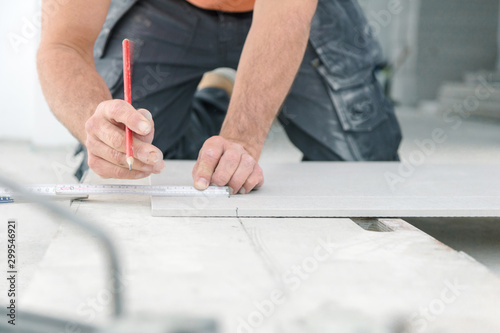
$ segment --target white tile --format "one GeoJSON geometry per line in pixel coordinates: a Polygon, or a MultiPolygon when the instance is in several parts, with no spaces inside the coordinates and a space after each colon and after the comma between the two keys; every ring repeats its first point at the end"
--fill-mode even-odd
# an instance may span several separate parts
{"type": "MultiPolygon", "coordinates": [[[[495,165],[453,165],[431,164],[417,166],[410,172],[399,163],[354,163],[306,162],[304,163],[276,164],[263,165],[265,176],[265,184],[262,188],[247,195],[234,195],[229,198],[152,198],[152,215],[157,216],[228,216],[251,217],[357,217],[468,216],[500,216],[500,186],[499,167],[495,165]],[[397,177],[397,182],[388,181],[388,176],[397,177]]],[[[191,171],[193,161],[168,161],[164,173],[153,176],[151,180],[153,185],[183,185],[192,184],[191,171]]]]}
{"type": "MultiPolygon", "coordinates": [[[[246,332],[240,326],[255,314],[263,317],[262,323],[251,328],[253,332],[353,332],[361,324],[375,327],[370,331],[385,332],[392,322],[401,319],[426,318],[418,312],[436,306],[438,311],[444,310],[427,322],[430,332],[471,332],[473,327],[493,327],[492,332],[498,332],[500,324],[497,314],[497,306],[500,295],[500,281],[483,266],[401,221],[383,220],[394,232],[372,232],[364,230],[348,219],[302,218],[274,219],[198,218],[156,218],[147,215],[147,202],[130,200],[127,205],[96,200],[80,205],[77,214],[105,226],[112,234],[122,259],[124,271],[126,310],[128,315],[163,318],[171,313],[217,318],[222,332],[246,332]],[[276,293],[281,294],[279,305],[270,303],[276,293]],[[459,290],[449,290],[450,284],[459,286],[459,290]],[[329,331],[328,327],[350,329],[329,331]]],[[[87,236],[75,227],[64,224],[40,264],[36,275],[28,289],[24,290],[23,309],[93,324],[103,323],[109,316],[110,302],[105,296],[108,289],[105,257],[95,238],[87,236]]]]}

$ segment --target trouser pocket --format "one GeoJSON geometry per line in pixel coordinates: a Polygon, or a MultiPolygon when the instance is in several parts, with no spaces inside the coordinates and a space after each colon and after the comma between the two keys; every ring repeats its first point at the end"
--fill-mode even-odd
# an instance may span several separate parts
{"type": "Polygon", "coordinates": [[[326,84],[330,98],[353,156],[357,160],[398,160],[397,150],[401,139],[401,132],[392,105],[385,96],[381,87],[373,75],[374,69],[382,60],[382,53],[379,43],[370,31],[367,21],[361,9],[355,0],[319,0],[318,8],[312,22],[311,28],[310,41],[319,57],[312,62],[326,84]]]}
{"type": "Polygon", "coordinates": [[[395,116],[393,106],[384,95],[381,87],[372,74],[367,76],[366,80],[361,84],[335,89],[333,83],[332,76],[323,65],[317,65],[317,69],[327,84],[329,96],[338,117],[348,145],[355,160],[384,161],[398,160],[397,152],[401,139],[401,133],[399,125],[395,116]]]}

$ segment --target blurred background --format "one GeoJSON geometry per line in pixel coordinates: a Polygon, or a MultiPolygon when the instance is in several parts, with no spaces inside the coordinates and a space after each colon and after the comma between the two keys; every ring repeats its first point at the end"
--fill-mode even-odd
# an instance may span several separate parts
{"type": "MultiPolygon", "coordinates": [[[[359,0],[360,5],[364,8],[373,33],[378,36],[384,50],[385,60],[391,67],[386,69],[381,76],[382,81],[390,79],[390,95],[400,108],[409,107],[415,110],[424,108],[428,111],[450,107],[453,103],[465,100],[474,90],[480,76],[493,84],[500,80],[500,75],[495,74],[498,67],[499,22],[500,12],[498,0],[469,1],[465,0],[359,0]]],[[[40,0],[26,0],[0,3],[0,71],[1,75],[0,94],[3,104],[0,125],[0,140],[21,140],[39,147],[61,146],[77,142],[54,118],[45,103],[38,84],[35,65],[35,55],[40,36],[40,0]]],[[[473,112],[475,116],[500,119],[500,111],[497,105],[500,98],[499,92],[480,102],[473,112]]]]}
{"type": "MultiPolygon", "coordinates": [[[[447,108],[455,102],[463,101],[476,87],[479,76],[492,83],[500,81],[500,75],[495,74],[498,67],[499,12],[499,0],[468,1],[464,0],[359,0],[360,5],[364,8],[373,33],[378,36],[383,48],[387,64],[392,66],[382,73],[381,81],[390,79],[390,95],[399,107],[408,107],[433,111],[447,108]]],[[[42,96],[37,79],[35,65],[35,55],[40,35],[40,0],[25,0],[0,4],[0,71],[1,75],[0,90],[3,110],[0,123],[0,140],[22,140],[38,147],[59,146],[76,143],[74,139],[52,116],[42,96]]],[[[495,94],[486,100],[481,100],[473,115],[500,119],[500,112],[496,102],[500,100],[500,94],[495,94]]]]}

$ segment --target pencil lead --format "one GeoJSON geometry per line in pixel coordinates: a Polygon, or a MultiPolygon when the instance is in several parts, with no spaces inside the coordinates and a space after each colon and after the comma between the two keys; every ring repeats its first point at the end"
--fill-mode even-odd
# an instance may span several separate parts
{"type": "Polygon", "coordinates": [[[129,167],[129,171],[132,171],[132,167],[134,160],[134,159],[131,155],[129,158],[128,156],[126,160],[129,167]]]}

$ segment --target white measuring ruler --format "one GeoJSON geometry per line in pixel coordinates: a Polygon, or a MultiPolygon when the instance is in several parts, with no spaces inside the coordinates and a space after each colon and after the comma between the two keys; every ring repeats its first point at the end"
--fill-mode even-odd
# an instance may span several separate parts
{"type": "MultiPolygon", "coordinates": [[[[25,186],[24,188],[30,192],[46,196],[78,198],[85,197],[89,195],[108,195],[112,194],[125,195],[141,195],[171,197],[229,197],[231,193],[229,187],[210,186],[205,190],[201,191],[191,186],[173,186],[151,185],[122,185],[86,184],[48,184],[46,185],[37,185],[25,186]]],[[[15,197],[15,195],[10,189],[0,187],[0,197],[6,198],[15,197]]]]}

